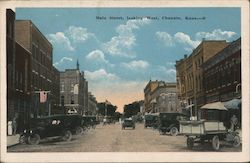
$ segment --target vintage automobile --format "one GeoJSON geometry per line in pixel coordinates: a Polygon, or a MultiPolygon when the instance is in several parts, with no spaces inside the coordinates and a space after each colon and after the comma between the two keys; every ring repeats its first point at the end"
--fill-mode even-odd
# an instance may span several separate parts
{"type": "Polygon", "coordinates": [[[55,115],[32,119],[30,123],[29,124],[28,123],[26,128],[21,135],[19,139],[20,143],[27,143],[33,145],[39,144],[40,140],[45,138],[52,137],[60,137],[65,141],[70,141],[72,137],[72,133],[73,134],[79,135],[83,133],[82,124],[82,119],[80,115],[73,114],[75,115],[55,115]]]}
{"type": "Polygon", "coordinates": [[[233,147],[237,147],[241,144],[240,140],[239,133],[233,130],[229,129],[225,125],[228,120],[227,114],[227,110],[221,102],[217,102],[213,103],[207,104],[201,107],[200,110],[201,116],[199,120],[181,121],[180,122],[180,132],[185,135],[187,136],[187,147],[191,149],[193,148],[195,142],[196,143],[200,143],[204,144],[206,141],[212,143],[212,148],[217,151],[220,149],[220,143],[223,142],[231,144],[233,147]]]}
{"type": "Polygon", "coordinates": [[[158,115],[154,114],[148,114],[144,116],[144,128],[150,127],[157,128],[158,126],[158,115]]]}
{"type": "Polygon", "coordinates": [[[84,130],[92,128],[96,129],[95,128],[98,123],[99,125],[99,123],[96,118],[96,116],[88,116],[84,115],[83,117],[82,115],[83,124],[82,128],[83,126],[84,130]]]}
{"type": "Polygon", "coordinates": [[[132,118],[125,118],[122,124],[122,130],[123,130],[127,127],[132,127],[130,128],[135,129],[135,123],[132,118]]]}
{"type": "Polygon", "coordinates": [[[174,113],[159,113],[159,129],[158,127],[160,134],[166,134],[166,132],[170,132],[170,133],[172,136],[176,136],[178,134],[180,125],[179,122],[181,120],[186,120],[187,118],[187,116],[181,113],[175,112],[177,113],[172,112],[174,113]]]}

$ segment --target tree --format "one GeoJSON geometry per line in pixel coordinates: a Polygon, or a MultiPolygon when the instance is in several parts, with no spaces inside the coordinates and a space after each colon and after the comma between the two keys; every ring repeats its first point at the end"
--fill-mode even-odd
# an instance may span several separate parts
{"type": "Polygon", "coordinates": [[[134,102],[130,104],[124,105],[124,117],[131,117],[137,115],[138,112],[140,112],[140,103],[137,101],[134,102]]]}
{"type": "Polygon", "coordinates": [[[118,107],[111,104],[108,104],[104,102],[102,102],[97,104],[98,109],[98,113],[104,116],[106,115],[109,116],[114,116],[115,114],[115,112],[117,108],[118,107]]]}

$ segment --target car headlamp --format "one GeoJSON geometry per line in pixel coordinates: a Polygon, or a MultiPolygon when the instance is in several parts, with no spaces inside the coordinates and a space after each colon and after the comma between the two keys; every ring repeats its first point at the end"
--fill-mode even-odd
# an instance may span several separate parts
{"type": "Polygon", "coordinates": [[[28,131],[25,129],[24,132],[25,133],[28,131]]]}
{"type": "Polygon", "coordinates": [[[30,130],[31,135],[32,134],[32,130],[30,130]]]}

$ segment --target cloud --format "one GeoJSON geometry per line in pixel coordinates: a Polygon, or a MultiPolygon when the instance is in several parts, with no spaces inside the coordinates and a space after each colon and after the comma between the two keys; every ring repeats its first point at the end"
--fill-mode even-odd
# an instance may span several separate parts
{"type": "Polygon", "coordinates": [[[157,31],[155,34],[158,40],[162,42],[164,42],[162,43],[166,46],[173,46],[174,45],[174,41],[171,35],[166,32],[163,32],[157,31]]]}
{"type": "Polygon", "coordinates": [[[73,59],[68,57],[65,57],[61,58],[62,59],[58,62],[56,62],[52,65],[55,66],[56,66],[56,67],[60,65],[60,64],[64,64],[66,62],[72,62],[73,60],[73,59]]]}
{"type": "Polygon", "coordinates": [[[97,82],[104,81],[108,82],[113,80],[117,80],[120,78],[114,74],[106,72],[106,70],[104,69],[100,69],[92,72],[90,71],[85,71],[85,74],[88,81],[97,82]]]}
{"type": "Polygon", "coordinates": [[[150,23],[152,21],[150,20],[145,18],[141,20],[129,20],[125,23],[127,24],[122,24],[116,27],[116,29],[115,29],[118,35],[115,36],[110,39],[111,40],[103,44],[103,49],[108,53],[111,55],[116,56],[121,56],[131,58],[135,58],[136,54],[132,51],[132,49],[136,44],[136,39],[135,35],[134,30],[138,30],[141,27],[150,23]]]}
{"type": "Polygon", "coordinates": [[[181,32],[177,32],[174,36],[174,38],[176,41],[177,42],[178,42],[192,48],[195,48],[199,45],[200,41],[198,40],[192,40],[189,35],[186,34],[181,32]]]}
{"type": "Polygon", "coordinates": [[[191,52],[194,49],[199,45],[203,38],[207,40],[225,40],[229,41],[236,35],[238,35],[235,32],[231,31],[223,31],[220,29],[216,29],[211,32],[197,32],[195,35],[195,39],[193,39],[187,34],[182,32],[178,32],[176,33],[172,36],[168,33],[167,32],[157,31],[155,34],[158,40],[162,42],[163,42],[164,45],[169,47],[174,45],[178,43],[179,44],[183,47],[185,51],[191,52]]]}
{"type": "Polygon", "coordinates": [[[63,32],[58,32],[54,34],[48,34],[47,37],[50,42],[55,46],[57,46],[65,48],[66,50],[73,51],[75,50],[73,46],[72,46],[70,41],[68,37],[67,38],[63,32]]]}
{"type": "Polygon", "coordinates": [[[229,39],[230,39],[236,35],[236,33],[232,31],[223,31],[220,29],[216,29],[211,32],[200,32],[196,33],[196,38],[198,39],[202,39],[204,38],[210,40],[225,40],[229,41],[229,39]]]}
{"type": "Polygon", "coordinates": [[[95,35],[92,33],[88,32],[87,28],[78,27],[72,26],[71,26],[65,31],[66,33],[72,41],[77,42],[84,42],[90,38],[93,37],[95,38],[95,35]]]}
{"type": "Polygon", "coordinates": [[[145,69],[148,67],[149,67],[149,63],[147,61],[139,60],[136,60],[132,61],[128,63],[122,63],[122,66],[132,70],[145,69]]]}
{"type": "Polygon", "coordinates": [[[105,63],[109,63],[108,62],[105,58],[104,53],[100,50],[95,50],[91,52],[85,57],[89,60],[92,60],[105,63]]]}

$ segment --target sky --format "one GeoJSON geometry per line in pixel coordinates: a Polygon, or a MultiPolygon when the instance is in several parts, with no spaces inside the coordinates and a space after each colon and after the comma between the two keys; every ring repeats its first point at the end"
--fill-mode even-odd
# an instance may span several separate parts
{"type": "Polygon", "coordinates": [[[162,80],[166,82],[176,82],[176,75],[175,62],[183,58],[185,54],[190,55],[203,39],[210,40],[226,40],[229,42],[236,40],[241,36],[240,18],[240,8],[198,8],[16,8],[16,19],[31,20],[53,45],[53,65],[60,71],[75,68],[78,59],[80,67],[89,83],[89,91],[96,97],[98,102],[102,102],[107,100],[118,107],[118,111],[123,112],[123,106],[138,100],[144,100],[144,89],[149,80],[162,80]]]}

